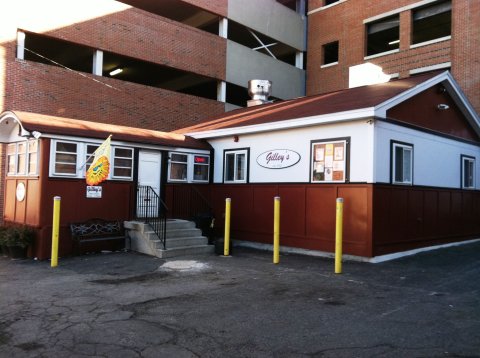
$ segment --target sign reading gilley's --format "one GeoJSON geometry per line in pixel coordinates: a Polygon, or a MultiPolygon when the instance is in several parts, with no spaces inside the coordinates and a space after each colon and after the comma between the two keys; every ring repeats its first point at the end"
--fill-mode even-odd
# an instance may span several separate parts
{"type": "Polygon", "coordinates": [[[300,154],[294,151],[286,149],[275,149],[264,152],[257,157],[257,163],[261,166],[265,168],[272,169],[281,169],[290,167],[296,164],[300,161],[300,154]]]}

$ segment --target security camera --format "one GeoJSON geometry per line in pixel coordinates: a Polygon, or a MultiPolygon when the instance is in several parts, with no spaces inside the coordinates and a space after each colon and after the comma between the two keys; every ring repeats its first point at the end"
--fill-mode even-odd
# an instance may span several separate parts
{"type": "Polygon", "coordinates": [[[449,108],[450,107],[446,104],[440,104],[437,106],[438,110],[448,110],[449,108]]]}

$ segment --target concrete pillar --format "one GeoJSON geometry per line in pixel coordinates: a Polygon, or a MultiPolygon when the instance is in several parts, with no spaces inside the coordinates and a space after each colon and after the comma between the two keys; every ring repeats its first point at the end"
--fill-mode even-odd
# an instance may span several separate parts
{"type": "Polygon", "coordinates": [[[297,51],[296,53],[295,62],[295,66],[300,69],[303,69],[304,59],[304,53],[301,51],[297,51]]]}
{"type": "Polygon", "coordinates": [[[226,82],[224,81],[218,81],[217,84],[217,101],[224,102],[225,104],[226,100],[226,82]]]}
{"type": "Polygon", "coordinates": [[[17,31],[17,52],[16,57],[19,59],[24,60],[25,46],[25,33],[21,31],[17,31]]]}
{"type": "Polygon", "coordinates": [[[94,53],[93,60],[92,73],[95,75],[102,76],[103,70],[103,51],[100,50],[96,50],[94,53]]]}
{"type": "Polygon", "coordinates": [[[224,38],[228,38],[228,19],[226,18],[221,18],[219,22],[219,36],[224,38]]]}

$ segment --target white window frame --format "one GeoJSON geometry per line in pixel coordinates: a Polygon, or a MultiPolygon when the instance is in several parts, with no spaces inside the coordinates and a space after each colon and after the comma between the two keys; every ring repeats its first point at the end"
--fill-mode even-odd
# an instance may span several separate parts
{"type": "Polygon", "coordinates": [[[24,177],[33,176],[38,176],[38,169],[39,147],[39,143],[38,139],[30,139],[28,140],[12,143],[7,144],[6,163],[6,170],[7,176],[20,176],[24,177]],[[29,166],[31,154],[36,153],[37,159],[36,161],[35,172],[29,172],[30,167],[29,166]],[[29,144],[36,141],[37,145],[37,152],[29,152],[29,144]],[[23,154],[25,158],[24,162],[24,166],[23,170],[20,170],[19,165],[19,156],[23,154]],[[10,158],[13,158],[13,162],[14,170],[10,172],[9,167],[10,158]],[[19,146],[24,144],[25,148],[25,152],[20,154],[19,150],[19,146]],[[13,148],[13,152],[9,155],[9,148],[13,148]]]}
{"type": "Polygon", "coordinates": [[[111,151],[111,166],[109,178],[113,180],[129,180],[127,181],[133,180],[134,166],[134,159],[133,157],[134,153],[133,148],[118,146],[112,146],[111,151]],[[115,175],[115,168],[123,168],[121,169],[129,168],[130,170],[130,176],[123,176],[115,175]],[[116,166],[115,163],[115,159],[126,159],[131,161],[131,165],[130,167],[120,166],[116,166]],[[130,157],[118,156],[117,155],[117,150],[120,150],[119,149],[123,150],[127,150],[131,153],[130,157]]]}
{"type": "Polygon", "coordinates": [[[168,182],[173,183],[209,183],[210,179],[210,172],[211,158],[210,154],[204,153],[194,153],[175,151],[170,151],[168,154],[169,161],[168,162],[168,182]],[[171,179],[171,164],[173,163],[185,164],[187,168],[186,171],[186,179],[171,179]],[[202,180],[194,179],[194,171],[196,165],[208,166],[207,173],[207,180],[202,180]],[[172,154],[183,155],[187,157],[186,162],[172,161],[172,154]],[[195,158],[196,156],[208,158],[208,164],[195,163],[195,158]]]}
{"type": "Polygon", "coordinates": [[[7,145],[7,154],[6,167],[6,171],[8,176],[15,176],[17,173],[17,143],[10,143],[8,144],[7,145]],[[10,158],[12,158],[13,162],[13,171],[10,170],[10,158]],[[12,153],[8,153],[10,148],[13,148],[12,153]]]}
{"type": "MultiPolygon", "coordinates": [[[[101,143],[96,143],[59,139],[52,139],[51,142],[50,154],[49,173],[49,177],[64,177],[82,179],[86,178],[86,172],[89,168],[89,164],[87,164],[87,159],[92,153],[88,154],[87,151],[88,146],[100,147],[101,143]],[[76,174],[60,173],[55,172],[56,149],[57,143],[65,143],[74,144],[77,146],[76,155],[76,174]]],[[[111,145],[110,172],[106,180],[128,181],[132,181],[134,172],[134,147],[115,146],[111,145]],[[117,176],[113,175],[115,168],[115,158],[126,159],[130,159],[132,164],[131,169],[131,174],[129,177],[123,176],[117,176]],[[131,157],[116,157],[116,149],[123,149],[131,151],[131,157]]]]}
{"type": "Polygon", "coordinates": [[[176,152],[169,152],[168,156],[169,160],[168,165],[168,181],[171,182],[188,182],[189,170],[189,164],[188,166],[189,161],[188,154],[190,153],[176,152]],[[179,164],[186,165],[186,175],[185,179],[181,179],[171,178],[171,167],[172,163],[175,164],[179,164]],[[179,155],[186,156],[186,161],[184,162],[176,161],[172,160],[172,155],[179,155]]]}
{"type": "Polygon", "coordinates": [[[194,182],[198,182],[202,183],[209,182],[210,174],[210,157],[209,155],[201,154],[193,154],[191,155],[192,165],[192,181],[194,182]],[[206,180],[196,179],[195,178],[195,166],[203,166],[207,167],[207,178],[206,180]],[[207,164],[203,163],[195,163],[195,157],[203,157],[207,158],[208,163],[207,164]]]}
{"type": "MultiPolygon", "coordinates": [[[[78,176],[79,168],[78,169],[79,163],[79,147],[81,143],[69,140],[52,140],[51,152],[50,169],[51,176],[62,177],[69,177],[74,178],[78,176]],[[76,150],[75,154],[76,158],[75,165],[76,165],[76,169],[75,173],[59,173],[55,171],[56,167],[57,143],[63,143],[72,144],[76,145],[76,150]]],[[[72,154],[74,153],[66,152],[65,153],[72,154]]]]}
{"type": "Polygon", "coordinates": [[[475,167],[475,157],[465,155],[461,155],[461,188],[464,189],[475,189],[475,182],[476,178],[475,167]],[[472,166],[471,167],[472,172],[471,175],[471,183],[468,184],[470,185],[465,185],[465,180],[466,170],[467,168],[466,163],[467,163],[472,166]]]}
{"type": "Polygon", "coordinates": [[[38,170],[40,154],[40,141],[37,139],[30,139],[27,143],[27,164],[26,162],[27,168],[26,167],[27,172],[27,176],[38,176],[38,170]],[[35,169],[32,173],[30,170],[30,162],[33,156],[32,155],[34,152],[36,157],[35,162],[35,169]],[[30,151],[30,144],[33,143],[37,143],[35,144],[36,148],[36,151],[30,151]]]}
{"type": "Polygon", "coordinates": [[[405,143],[396,141],[391,141],[391,184],[409,185],[413,185],[413,178],[414,170],[413,172],[414,164],[414,148],[413,144],[405,143]],[[397,147],[402,149],[402,161],[403,161],[405,151],[410,151],[410,167],[408,171],[409,180],[405,180],[405,171],[404,162],[402,162],[402,176],[403,180],[402,181],[396,180],[397,175],[396,164],[397,164],[396,151],[397,147]]]}
{"type": "Polygon", "coordinates": [[[224,183],[232,184],[243,183],[247,183],[248,181],[249,157],[249,153],[248,149],[234,149],[230,150],[225,150],[224,153],[223,163],[224,161],[223,179],[224,183]],[[231,155],[234,154],[234,180],[227,180],[227,155],[231,155]],[[244,179],[237,179],[238,170],[237,163],[237,155],[244,155],[245,157],[244,163],[245,167],[243,168],[244,172],[244,179]]]}

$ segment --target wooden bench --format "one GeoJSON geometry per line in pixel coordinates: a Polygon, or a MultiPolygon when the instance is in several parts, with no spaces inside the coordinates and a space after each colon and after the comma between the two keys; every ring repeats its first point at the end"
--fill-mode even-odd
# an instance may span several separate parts
{"type": "Polygon", "coordinates": [[[74,252],[78,254],[90,252],[99,252],[103,250],[115,251],[120,250],[125,248],[125,233],[122,221],[111,221],[100,219],[91,219],[84,222],[75,223],[71,223],[70,226],[71,233],[74,245],[74,252]]]}

